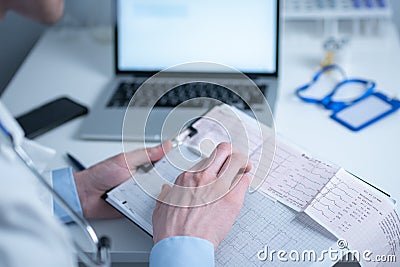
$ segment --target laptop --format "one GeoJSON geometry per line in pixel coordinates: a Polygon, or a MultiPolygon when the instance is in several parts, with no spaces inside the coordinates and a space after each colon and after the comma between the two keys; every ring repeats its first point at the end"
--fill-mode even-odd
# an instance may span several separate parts
{"type": "MultiPolygon", "coordinates": [[[[141,141],[157,141],[174,136],[173,131],[160,134],[165,120],[174,108],[190,98],[201,97],[212,98],[245,110],[256,107],[261,98],[252,96],[250,89],[236,81],[237,75],[224,68],[220,69],[213,64],[190,64],[190,62],[210,62],[228,66],[245,74],[258,86],[272,109],[275,103],[278,85],[279,25],[279,0],[236,1],[226,0],[211,1],[197,0],[186,1],[180,0],[115,0],[115,76],[100,95],[96,103],[80,129],[80,137],[86,139],[121,140],[125,113],[128,108],[135,118],[129,122],[137,126],[137,130],[133,127],[124,133],[124,140],[141,141]],[[180,64],[179,72],[173,68],[152,86],[147,86],[136,105],[129,104],[133,95],[143,89],[141,85],[149,78],[161,71],[180,64]],[[196,82],[185,83],[186,80],[196,81],[199,77],[209,79],[237,87],[240,96],[245,95],[246,99],[226,91],[224,87],[212,83],[196,82]],[[172,85],[174,89],[163,95],[155,102],[145,98],[157,95],[157,91],[172,85]],[[147,116],[149,107],[151,102],[152,108],[151,116],[147,116]],[[145,133],[141,128],[146,127],[145,133]]],[[[175,110],[177,128],[181,122],[207,112],[210,107],[197,103],[175,110]]]]}

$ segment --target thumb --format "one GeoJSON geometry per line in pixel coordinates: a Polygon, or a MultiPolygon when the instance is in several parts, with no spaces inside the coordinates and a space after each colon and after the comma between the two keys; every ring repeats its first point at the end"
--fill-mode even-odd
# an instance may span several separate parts
{"type": "Polygon", "coordinates": [[[232,186],[229,193],[226,195],[230,198],[236,199],[242,203],[243,203],[246,193],[250,185],[252,177],[249,173],[245,173],[243,174],[238,174],[242,177],[239,177],[240,180],[235,182],[232,186]]]}
{"type": "Polygon", "coordinates": [[[156,206],[156,208],[158,208],[164,200],[171,190],[171,187],[169,185],[165,184],[162,186],[162,190],[157,199],[156,206]]]}
{"type": "Polygon", "coordinates": [[[142,165],[160,160],[166,153],[168,153],[172,146],[171,141],[167,141],[162,144],[155,147],[148,148],[144,149],[140,149],[125,153],[125,157],[129,167],[132,168],[138,167],[142,165]]]}

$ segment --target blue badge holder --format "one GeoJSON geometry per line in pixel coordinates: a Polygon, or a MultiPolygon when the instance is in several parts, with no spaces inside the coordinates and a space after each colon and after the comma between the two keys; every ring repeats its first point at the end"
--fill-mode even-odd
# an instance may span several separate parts
{"type": "Polygon", "coordinates": [[[298,88],[295,93],[303,101],[307,103],[311,103],[320,105],[328,110],[332,110],[333,114],[329,117],[342,125],[353,131],[358,131],[370,125],[391,114],[400,108],[400,101],[397,99],[391,98],[379,92],[375,92],[376,85],[375,81],[350,78],[346,78],[345,72],[338,65],[328,65],[317,72],[310,82],[298,88]],[[331,92],[321,99],[303,96],[302,93],[307,90],[320,79],[320,78],[324,73],[333,70],[338,71],[344,79],[336,85],[331,92]],[[366,87],[365,88],[364,92],[357,98],[350,101],[334,101],[333,98],[336,93],[345,85],[351,83],[360,84],[366,87]]]}
{"type": "Polygon", "coordinates": [[[353,131],[358,131],[382,119],[398,110],[400,107],[400,100],[390,98],[383,94],[379,92],[375,92],[366,98],[336,111],[330,116],[331,118],[349,129],[353,131]]]}

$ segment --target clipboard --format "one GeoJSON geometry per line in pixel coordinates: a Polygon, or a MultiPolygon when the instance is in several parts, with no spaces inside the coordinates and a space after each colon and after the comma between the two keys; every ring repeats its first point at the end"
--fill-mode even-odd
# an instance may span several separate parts
{"type": "MultiPolygon", "coordinates": [[[[166,183],[173,184],[177,176],[184,171],[189,169],[204,158],[209,157],[217,145],[222,142],[229,142],[236,148],[243,153],[252,154],[261,144],[254,142],[254,138],[249,138],[249,135],[257,137],[272,145],[265,145],[264,153],[270,154],[265,161],[273,162],[274,142],[275,135],[272,128],[259,123],[249,115],[234,107],[229,106],[225,104],[221,104],[215,106],[207,111],[203,116],[194,120],[183,129],[173,140],[173,146],[170,152],[162,159],[156,163],[150,163],[140,167],[130,180],[106,193],[102,198],[112,205],[124,215],[149,234],[152,235],[152,228],[148,220],[143,220],[142,216],[130,208],[126,208],[128,201],[122,199],[123,197],[118,192],[124,187],[134,188],[134,194],[145,203],[149,203],[156,200],[161,191],[162,185],[166,183]],[[241,141],[246,139],[246,143],[241,141]]],[[[253,192],[261,184],[261,180],[253,179],[253,192]]],[[[148,207],[152,211],[156,204],[153,204],[148,207]]],[[[260,158],[263,154],[260,153],[254,156],[260,158]]]]}
{"type": "MultiPolygon", "coordinates": [[[[285,246],[290,250],[304,251],[313,248],[324,250],[330,247],[335,247],[338,237],[332,233],[339,233],[330,228],[329,222],[319,222],[319,213],[308,208],[322,191],[331,190],[325,187],[333,180],[338,180],[337,175],[344,177],[350,182],[340,190],[347,190],[342,196],[358,198],[357,192],[366,192],[383,201],[386,213],[380,215],[395,217],[396,213],[393,202],[389,202],[386,194],[378,189],[345,172],[342,168],[325,163],[308,155],[279,138],[276,142],[275,158],[271,158],[271,166],[268,170],[265,181],[258,177],[262,182],[258,189],[247,193],[243,207],[232,228],[216,252],[215,256],[216,266],[243,266],[252,261],[261,264],[253,256],[267,243],[271,249],[281,249],[285,246]],[[293,185],[293,181],[302,185],[303,192],[293,185]],[[308,219],[304,220],[300,214],[308,214],[308,219]],[[317,187],[316,181],[321,182],[317,187]],[[308,198],[304,193],[310,194],[308,198]]],[[[158,183],[159,191],[148,192],[136,182],[137,179],[130,179],[107,193],[105,200],[152,237],[153,232],[152,225],[152,214],[156,204],[156,198],[161,190],[162,183],[158,183]]],[[[224,141],[222,133],[217,129],[204,128],[205,118],[214,112],[219,112],[233,108],[222,105],[213,108],[200,119],[191,124],[177,136],[175,141],[190,146],[196,145],[200,138],[212,138],[216,136],[215,142],[224,141]]],[[[172,183],[182,171],[162,159],[156,163],[138,170],[135,176],[141,177],[145,180],[149,180],[147,175],[161,167],[165,180],[172,183]]],[[[243,121],[246,125],[246,131],[250,132],[259,126],[257,122],[249,116],[238,110],[233,110],[238,119],[243,121]]],[[[371,233],[380,233],[379,220],[384,219],[388,225],[387,218],[365,217],[374,228],[371,233]]],[[[358,244],[368,243],[363,241],[369,235],[356,235],[356,242],[353,235],[348,238],[358,244]]],[[[270,141],[272,137],[268,129],[264,129],[266,135],[262,135],[262,143],[270,141]]],[[[200,155],[187,148],[188,154],[197,159],[200,155]]],[[[257,144],[257,136],[251,136],[252,146],[257,144]]],[[[371,249],[381,246],[379,242],[371,243],[371,249]]],[[[169,153],[179,152],[179,146],[175,146],[169,153]]],[[[390,221],[395,225],[400,226],[400,221],[390,221]]],[[[359,208],[355,206],[350,206],[350,212],[359,208]]],[[[253,153],[249,159],[254,160],[257,153],[253,153]]],[[[202,150],[203,154],[208,152],[207,147],[202,150]]],[[[257,178],[258,174],[256,170],[253,176],[257,178]]],[[[268,168],[260,163],[260,168],[268,168]]],[[[274,266],[279,266],[279,262],[274,262],[274,266]]],[[[227,122],[229,117],[223,117],[227,122]]],[[[337,182],[330,184],[336,186],[337,182]]],[[[332,205],[337,204],[328,202],[332,205]]]]}

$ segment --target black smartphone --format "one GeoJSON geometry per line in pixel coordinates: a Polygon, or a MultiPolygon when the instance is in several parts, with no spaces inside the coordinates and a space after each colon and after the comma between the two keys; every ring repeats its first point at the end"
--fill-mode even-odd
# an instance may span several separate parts
{"type": "Polygon", "coordinates": [[[71,120],[75,118],[88,113],[88,108],[66,97],[62,97],[56,99],[41,106],[18,117],[17,120],[25,132],[26,137],[31,139],[36,137],[44,133],[61,125],[66,122],[71,120]]]}

